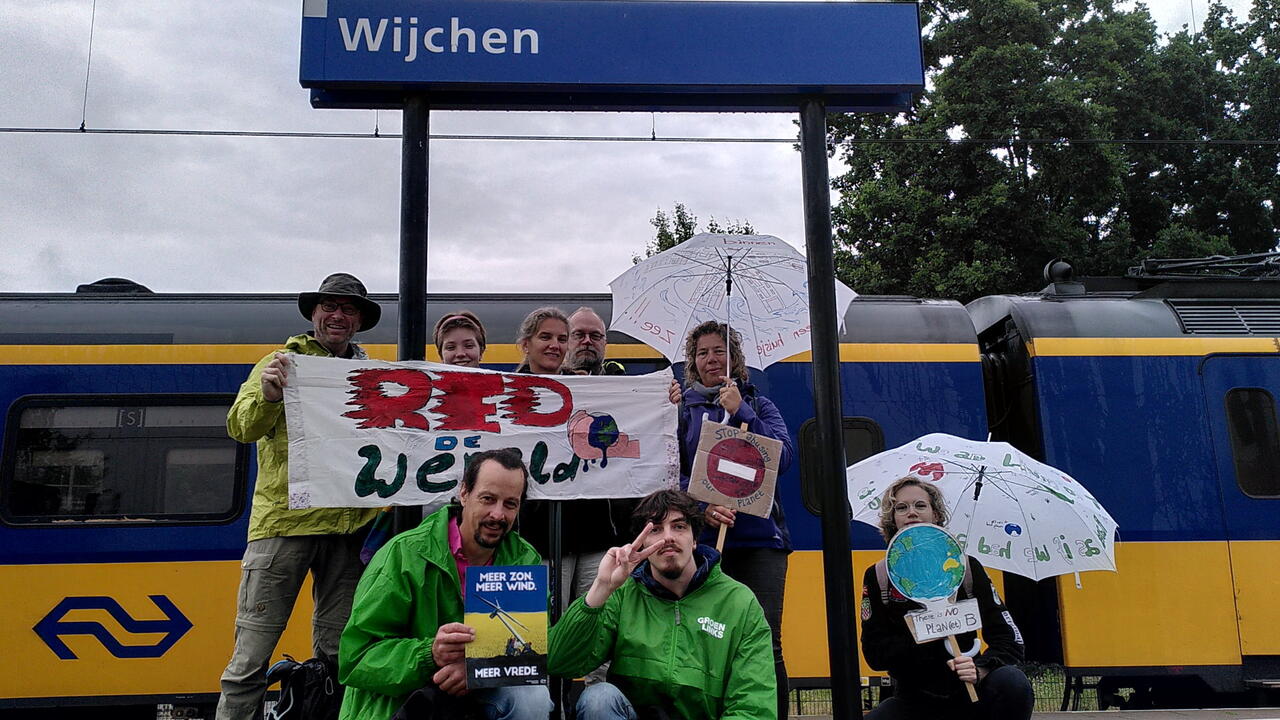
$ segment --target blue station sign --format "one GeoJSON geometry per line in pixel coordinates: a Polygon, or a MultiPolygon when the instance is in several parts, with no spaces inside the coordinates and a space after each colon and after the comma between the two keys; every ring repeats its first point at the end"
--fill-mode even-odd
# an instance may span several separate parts
{"type": "Polygon", "coordinates": [[[428,92],[433,109],[561,109],[794,111],[803,97],[821,96],[832,111],[895,111],[905,108],[924,82],[918,10],[914,3],[609,0],[304,0],[300,81],[316,107],[399,107],[406,93],[428,92]]]}

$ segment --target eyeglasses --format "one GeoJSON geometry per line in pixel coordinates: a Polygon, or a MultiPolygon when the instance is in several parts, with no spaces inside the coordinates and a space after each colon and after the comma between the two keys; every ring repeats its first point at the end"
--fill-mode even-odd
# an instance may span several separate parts
{"type": "Polygon", "coordinates": [[[599,342],[605,339],[605,334],[596,331],[588,332],[579,330],[571,332],[571,337],[576,341],[581,341],[588,338],[593,342],[599,342]]]}
{"type": "Polygon", "coordinates": [[[913,509],[920,515],[930,508],[930,504],[923,501],[918,501],[913,504],[903,503],[896,503],[893,507],[895,514],[906,514],[913,509]]]}
{"type": "Polygon", "coordinates": [[[358,315],[360,311],[358,307],[350,303],[340,303],[329,300],[325,300],[320,303],[321,309],[325,312],[333,312],[340,309],[343,315],[350,316],[354,316],[358,315]]]}

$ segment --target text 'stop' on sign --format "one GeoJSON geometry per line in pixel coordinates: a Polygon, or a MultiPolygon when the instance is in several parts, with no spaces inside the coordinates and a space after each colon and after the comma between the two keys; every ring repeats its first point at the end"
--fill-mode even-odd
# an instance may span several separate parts
{"type": "Polygon", "coordinates": [[[405,93],[428,92],[433,109],[564,109],[794,111],[805,97],[820,97],[831,111],[893,112],[905,109],[924,83],[918,7],[913,3],[539,0],[303,0],[300,82],[316,107],[401,107],[405,93]]]}

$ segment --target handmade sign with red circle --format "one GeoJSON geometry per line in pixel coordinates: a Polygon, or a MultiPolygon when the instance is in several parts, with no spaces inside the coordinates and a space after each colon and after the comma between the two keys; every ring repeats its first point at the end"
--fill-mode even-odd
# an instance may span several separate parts
{"type": "Polygon", "coordinates": [[[757,448],[745,440],[736,437],[720,440],[710,449],[707,461],[707,477],[712,487],[723,494],[733,498],[745,498],[758,490],[763,481],[765,472],[765,459],[757,448]]]}
{"type": "Polygon", "coordinates": [[[689,491],[694,498],[713,504],[723,505],[748,514],[767,517],[771,508],[782,446],[780,441],[719,423],[704,422],[690,478],[689,491]]]}

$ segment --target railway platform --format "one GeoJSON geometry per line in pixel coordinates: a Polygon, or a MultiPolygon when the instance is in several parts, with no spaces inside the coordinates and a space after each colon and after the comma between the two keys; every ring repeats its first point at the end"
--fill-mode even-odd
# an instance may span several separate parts
{"type": "MultiPolygon", "coordinates": [[[[1230,708],[1226,709],[1139,710],[1080,711],[1058,712],[1037,712],[1032,716],[1036,720],[1280,720],[1280,708],[1230,708]]],[[[831,720],[831,715],[800,715],[793,718],[808,720],[831,720]]]]}

